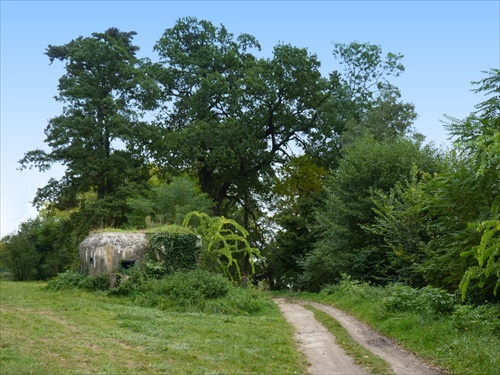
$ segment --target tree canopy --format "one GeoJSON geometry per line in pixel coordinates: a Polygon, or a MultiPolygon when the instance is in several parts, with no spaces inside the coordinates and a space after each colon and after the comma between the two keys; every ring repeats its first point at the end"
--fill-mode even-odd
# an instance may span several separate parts
{"type": "Polygon", "coordinates": [[[142,176],[138,171],[143,163],[141,156],[134,149],[137,128],[145,125],[141,121],[141,108],[147,105],[151,93],[146,89],[148,78],[143,68],[144,62],[135,56],[139,48],[132,43],[135,32],[123,32],[111,27],[103,33],[93,33],[91,37],[79,37],[64,45],[58,46],[49,45],[45,53],[52,64],[56,60],[64,62],[66,72],[59,80],[57,100],[64,104],[62,114],[51,119],[45,130],[46,137],[45,141],[51,151],[37,150],[29,151],[20,162],[22,168],[35,167],[42,171],[49,169],[54,163],[62,164],[66,169],[65,175],[59,180],[51,179],[46,186],[38,190],[34,202],[39,207],[48,202],[66,208],[75,206],[78,194],[94,191],[100,200],[114,196],[123,186],[124,181],[131,183],[142,176]]]}
{"type": "Polygon", "coordinates": [[[261,48],[256,39],[248,34],[242,34],[237,37],[227,31],[224,26],[217,27],[207,21],[199,21],[194,18],[186,18],[178,21],[173,28],[167,29],[156,45],[155,50],[159,53],[161,65],[158,69],[158,77],[161,84],[163,99],[167,104],[157,122],[161,136],[151,145],[156,159],[166,166],[180,170],[189,170],[199,181],[203,192],[208,194],[216,204],[214,214],[227,213],[229,208],[236,203],[247,204],[252,195],[270,190],[265,182],[274,174],[272,167],[285,159],[293,142],[298,142],[315,127],[318,108],[327,97],[317,58],[303,49],[284,44],[277,45],[274,49],[272,58],[257,58],[250,52],[261,48]]]}

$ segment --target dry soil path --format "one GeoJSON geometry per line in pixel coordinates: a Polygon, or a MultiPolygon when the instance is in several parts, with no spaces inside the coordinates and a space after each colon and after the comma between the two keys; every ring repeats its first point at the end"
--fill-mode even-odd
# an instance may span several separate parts
{"type": "MultiPolygon", "coordinates": [[[[335,375],[368,374],[364,369],[356,365],[352,359],[336,344],[334,336],[314,318],[313,312],[302,306],[303,302],[291,302],[284,299],[275,299],[285,319],[295,327],[295,337],[299,348],[306,356],[309,363],[308,372],[312,375],[335,375]]],[[[313,302],[306,303],[327,313],[338,321],[347,330],[354,340],[388,362],[395,374],[402,375],[444,375],[442,371],[431,366],[416,356],[404,350],[391,340],[377,333],[365,324],[358,321],[351,316],[333,307],[313,302]]]]}

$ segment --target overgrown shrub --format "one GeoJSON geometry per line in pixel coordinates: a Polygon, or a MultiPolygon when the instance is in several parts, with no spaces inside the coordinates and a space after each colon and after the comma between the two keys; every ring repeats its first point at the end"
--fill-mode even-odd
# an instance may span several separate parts
{"type": "Polygon", "coordinates": [[[138,267],[131,267],[131,268],[124,270],[120,273],[116,274],[115,284],[110,290],[111,294],[127,296],[137,294],[141,289],[143,284],[147,283],[148,277],[147,273],[142,269],[138,267]]]}
{"type": "Polygon", "coordinates": [[[350,300],[362,299],[363,300],[371,300],[378,299],[382,300],[381,307],[383,311],[390,312],[412,312],[424,313],[432,315],[441,314],[451,314],[457,305],[458,301],[454,295],[448,293],[444,290],[428,286],[418,289],[402,284],[393,284],[384,288],[374,286],[352,279],[352,277],[346,274],[342,274],[342,279],[339,283],[327,286],[322,289],[320,295],[334,295],[341,298],[348,296],[350,300]]]}
{"type": "Polygon", "coordinates": [[[321,290],[321,294],[327,295],[340,294],[352,294],[358,296],[364,296],[372,293],[375,289],[374,287],[370,286],[370,284],[353,279],[350,275],[343,273],[341,275],[342,279],[336,284],[327,285],[321,290]]]}
{"type": "Polygon", "coordinates": [[[403,311],[418,310],[417,295],[417,290],[406,285],[396,284],[387,288],[390,289],[390,294],[386,297],[384,301],[384,305],[387,310],[405,312],[403,311]]]}
{"type": "Polygon", "coordinates": [[[222,275],[199,269],[185,272],[178,272],[159,278],[148,277],[142,269],[133,267],[119,274],[115,274],[115,286],[109,287],[110,274],[94,275],[86,275],[71,271],[60,274],[48,282],[47,287],[52,290],[58,290],[74,288],[92,291],[107,291],[110,295],[121,296],[130,302],[143,306],[161,309],[166,311],[242,315],[256,315],[263,314],[276,307],[265,292],[255,290],[251,288],[243,288],[235,285],[222,275]]]}
{"type": "Polygon", "coordinates": [[[21,223],[16,233],[0,238],[0,269],[8,270],[15,281],[46,280],[53,277],[62,272],[76,260],[77,252],[74,251],[77,246],[79,239],[72,231],[71,223],[67,217],[57,213],[49,214],[46,210],[42,210],[38,217],[21,223]]]}
{"type": "Polygon", "coordinates": [[[141,286],[139,291],[134,298],[134,302],[140,305],[157,308],[168,311],[185,312],[195,312],[240,315],[258,315],[274,308],[274,304],[266,294],[252,289],[242,288],[233,284],[222,275],[202,270],[195,270],[187,272],[178,272],[160,279],[150,279],[141,286]]]}
{"type": "Polygon", "coordinates": [[[92,291],[101,291],[108,290],[110,286],[109,278],[109,274],[93,275],[87,275],[69,270],[63,273],[60,273],[55,277],[48,281],[47,288],[53,290],[58,290],[76,288],[92,291]]]}
{"type": "Polygon", "coordinates": [[[109,274],[101,274],[97,275],[90,275],[83,278],[79,285],[83,289],[91,291],[104,291],[110,289],[110,279],[109,274]]]}
{"type": "Polygon", "coordinates": [[[500,334],[500,305],[495,304],[491,305],[481,305],[476,307],[468,305],[457,306],[455,310],[451,316],[451,320],[454,328],[460,331],[469,331],[477,334],[481,332],[483,334],[500,334]]]}
{"type": "Polygon", "coordinates": [[[188,300],[211,299],[218,298],[226,296],[232,284],[221,275],[211,273],[207,271],[197,270],[188,272],[178,272],[159,280],[149,280],[143,287],[143,291],[148,292],[152,292],[161,296],[167,296],[179,300],[188,300]]]}
{"type": "Polygon", "coordinates": [[[419,302],[423,305],[425,309],[432,313],[437,314],[451,314],[458,302],[454,295],[449,293],[442,289],[429,286],[427,286],[419,290],[419,302]]]}
{"type": "Polygon", "coordinates": [[[157,261],[150,259],[143,264],[144,271],[148,277],[149,277],[157,279],[161,277],[166,274],[166,268],[164,262],[157,261]]]}
{"type": "Polygon", "coordinates": [[[76,288],[80,286],[80,284],[87,276],[81,273],[69,270],[59,274],[55,277],[49,280],[47,284],[47,288],[53,290],[59,290],[72,288],[76,288]]]}
{"type": "Polygon", "coordinates": [[[353,289],[357,289],[359,286],[363,284],[361,281],[353,279],[350,275],[343,273],[341,275],[342,279],[336,284],[329,285],[325,286],[322,290],[322,293],[329,294],[334,294],[334,293],[342,290],[343,291],[352,291],[353,289]]]}
{"type": "Polygon", "coordinates": [[[450,294],[441,289],[428,286],[421,289],[417,289],[404,285],[396,284],[389,287],[388,288],[389,295],[384,299],[384,307],[389,311],[397,311],[402,312],[409,311],[424,312],[432,314],[448,314],[452,312],[457,302],[452,294],[450,294]]]}

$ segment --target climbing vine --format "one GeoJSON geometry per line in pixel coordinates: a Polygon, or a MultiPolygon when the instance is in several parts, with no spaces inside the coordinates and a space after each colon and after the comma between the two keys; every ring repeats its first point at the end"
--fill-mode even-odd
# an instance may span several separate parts
{"type": "Polygon", "coordinates": [[[198,260],[200,253],[199,239],[197,235],[177,226],[172,226],[163,230],[153,233],[148,234],[149,239],[148,260],[146,263],[146,267],[150,272],[156,276],[160,276],[163,274],[169,274],[178,271],[195,269],[198,265],[198,260]]]}
{"type": "Polygon", "coordinates": [[[206,214],[195,211],[188,214],[184,219],[183,226],[190,229],[202,238],[202,248],[200,262],[203,267],[209,270],[220,271],[232,281],[241,279],[241,264],[247,259],[251,268],[250,273],[254,273],[254,262],[260,255],[258,250],[250,245],[247,239],[248,233],[245,228],[233,220],[222,216],[218,217],[211,217],[206,214]]]}

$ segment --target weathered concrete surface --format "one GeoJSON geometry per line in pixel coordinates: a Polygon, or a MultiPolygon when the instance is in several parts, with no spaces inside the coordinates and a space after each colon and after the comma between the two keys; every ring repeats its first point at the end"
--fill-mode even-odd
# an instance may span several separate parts
{"type": "Polygon", "coordinates": [[[92,274],[110,273],[119,269],[123,260],[139,265],[142,261],[146,253],[148,244],[148,237],[143,233],[111,232],[102,232],[89,235],[79,246],[79,254],[80,268],[87,271],[92,274]]]}

